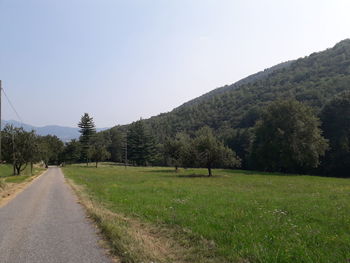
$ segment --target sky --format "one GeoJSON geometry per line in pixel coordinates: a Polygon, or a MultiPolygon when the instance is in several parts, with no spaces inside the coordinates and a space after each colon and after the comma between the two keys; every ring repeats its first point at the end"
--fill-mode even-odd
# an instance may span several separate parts
{"type": "MultiPolygon", "coordinates": [[[[228,84],[281,62],[305,56],[334,46],[337,42],[350,37],[349,0],[154,0],[0,0],[0,77],[3,87],[23,122],[38,126],[51,125],[76,126],[83,114],[87,111],[94,119],[97,127],[109,127],[134,121],[167,112],[194,98],[218,87],[228,84]]],[[[3,120],[18,119],[7,103],[3,98],[3,120]]]]}

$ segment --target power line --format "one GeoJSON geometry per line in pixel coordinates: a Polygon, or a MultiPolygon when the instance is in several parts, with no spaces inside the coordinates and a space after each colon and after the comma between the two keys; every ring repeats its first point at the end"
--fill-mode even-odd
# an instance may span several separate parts
{"type": "Polygon", "coordinates": [[[18,119],[20,120],[21,124],[23,124],[23,120],[22,119],[11,102],[4,89],[5,88],[2,88],[3,94],[4,92],[5,97],[13,111],[14,111],[18,119]]]}

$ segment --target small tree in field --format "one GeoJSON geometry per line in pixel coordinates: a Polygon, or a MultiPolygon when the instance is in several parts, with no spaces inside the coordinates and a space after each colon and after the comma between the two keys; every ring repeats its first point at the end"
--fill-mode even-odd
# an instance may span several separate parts
{"type": "Polygon", "coordinates": [[[81,120],[78,125],[80,129],[79,131],[81,134],[79,141],[80,141],[82,148],[82,159],[86,160],[86,164],[88,165],[89,161],[89,157],[91,142],[92,137],[95,135],[96,131],[92,116],[91,118],[88,113],[85,113],[81,118],[81,120]]]}
{"type": "Polygon", "coordinates": [[[104,141],[102,136],[98,135],[97,135],[92,139],[91,144],[91,146],[89,152],[90,158],[95,162],[96,166],[97,169],[98,165],[98,162],[103,161],[109,158],[110,158],[110,154],[107,149],[105,141],[104,141]]]}
{"type": "Polygon", "coordinates": [[[169,164],[175,166],[175,171],[178,172],[178,168],[182,163],[182,154],[184,150],[184,142],[182,134],[177,134],[174,139],[170,138],[166,139],[165,144],[164,142],[163,148],[164,154],[169,164]]]}
{"type": "Polygon", "coordinates": [[[204,127],[197,132],[197,136],[194,140],[193,143],[197,156],[197,160],[200,167],[206,167],[208,170],[208,176],[212,176],[212,168],[225,166],[226,167],[240,167],[240,160],[232,150],[227,147],[214,136],[212,130],[208,127],[204,127]]]}

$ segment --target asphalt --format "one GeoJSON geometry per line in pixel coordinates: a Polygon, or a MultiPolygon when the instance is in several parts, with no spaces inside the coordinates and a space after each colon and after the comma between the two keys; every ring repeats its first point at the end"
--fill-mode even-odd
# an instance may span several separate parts
{"type": "Polygon", "coordinates": [[[0,263],[7,263],[90,263],[111,262],[104,250],[98,244],[99,239],[95,227],[87,218],[84,210],[78,202],[72,191],[66,183],[61,170],[56,168],[51,168],[5,206],[0,208],[0,263]]]}

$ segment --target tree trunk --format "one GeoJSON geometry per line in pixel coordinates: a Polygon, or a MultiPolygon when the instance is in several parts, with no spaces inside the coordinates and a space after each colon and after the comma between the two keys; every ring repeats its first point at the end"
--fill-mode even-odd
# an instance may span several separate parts
{"type": "Polygon", "coordinates": [[[212,175],[212,170],[210,166],[208,168],[208,176],[211,177],[212,175]]]}
{"type": "Polygon", "coordinates": [[[175,166],[175,172],[178,173],[178,166],[175,166]]]}
{"type": "Polygon", "coordinates": [[[31,162],[31,175],[33,175],[33,162],[31,162]]]}
{"type": "Polygon", "coordinates": [[[18,177],[21,173],[21,166],[16,166],[17,173],[18,177]]]}

